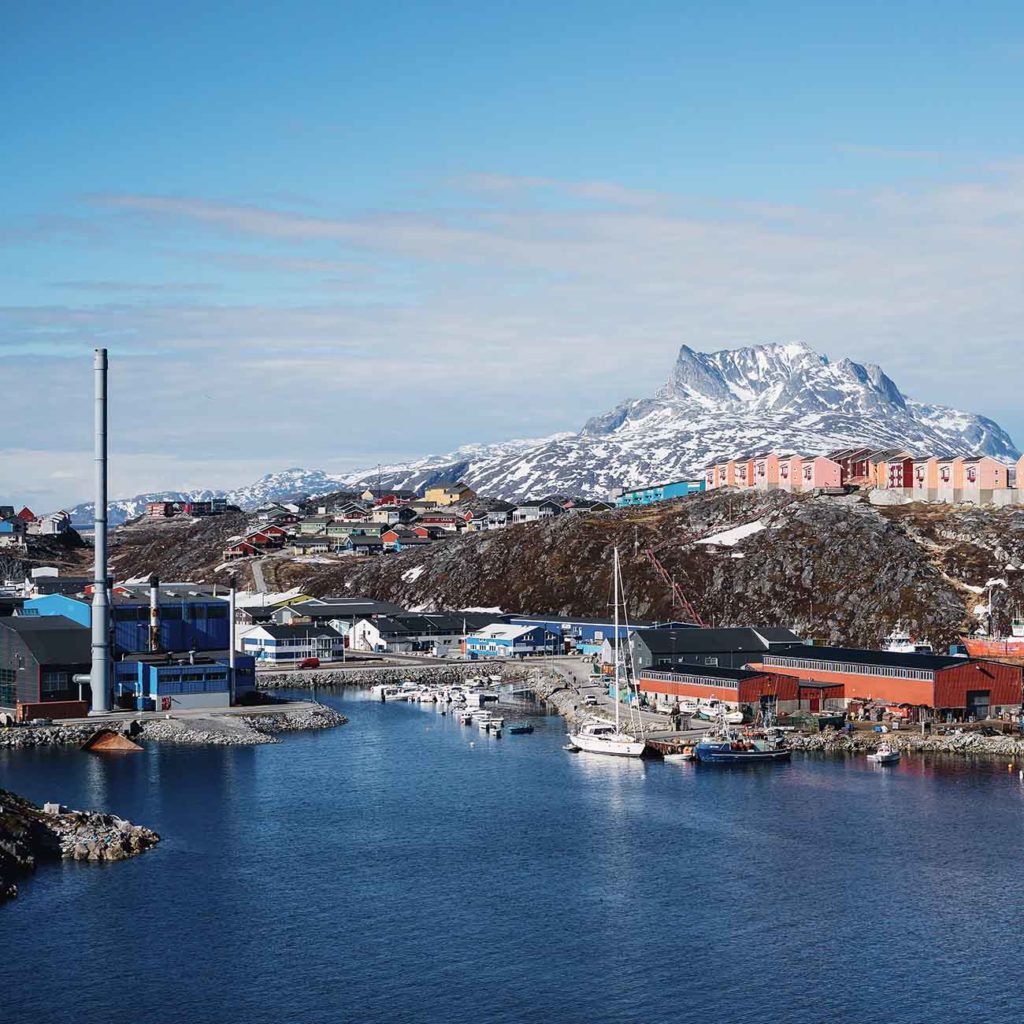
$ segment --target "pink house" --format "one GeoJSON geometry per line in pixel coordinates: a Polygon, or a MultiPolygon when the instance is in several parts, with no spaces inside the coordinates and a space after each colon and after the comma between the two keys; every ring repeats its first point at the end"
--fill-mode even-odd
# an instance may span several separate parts
{"type": "Polygon", "coordinates": [[[784,490],[791,491],[797,491],[801,490],[803,459],[797,455],[788,455],[779,457],[779,487],[784,490]]]}
{"type": "Polygon", "coordinates": [[[939,459],[937,467],[938,479],[938,485],[936,499],[941,502],[957,502],[962,500],[964,459],[958,456],[956,457],[939,459]]]}
{"type": "Polygon", "coordinates": [[[838,488],[842,486],[842,468],[838,463],[822,456],[802,460],[800,476],[800,489],[806,492],[821,488],[838,488]]]}
{"type": "Polygon", "coordinates": [[[752,488],[754,485],[754,461],[751,459],[741,459],[735,461],[735,476],[736,486],[742,488],[752,488]]]}
{"type": "Polygon", "coordinates": [[[1018,491],[1024,490],[1024,456],[1022,456],[1015,465],[1015,477],[1012,485],[1019,490],[1018,491]]]}
{"type": "Polygon", "coordinates": [[[736,463],[733,459],[716,465],[716,471],[719,481],[717,486],[721,487],[736,486],[736,463]]]}
{"type": "Polygon", "coordinates": [[[780,486],[779,475],[779,469],[780,461],[777,455],[770,453],[754,460],[754,487],[760,490],[769,490],[776,489],[780,486]]]}
{"type": "Polygon", "coordinates": [[[717,489],[720,485],[718,475],[718,466],[708,466],[705,471],[705,490],[710,490],[717,489]]]}
{"type": "Polygon", "coordinates": [[[993,491],[1006,489],[1008,485],[1008,466],[989,456],[964,460],[962,468],[963,478],[962,500],[980,503],[987,503],[993,500],[993,491]]]}
{"type": "Polygon", "coordinates": [[[938,457],[913,460],[910,489],[913,500],[929,502],[935,501],[938,487],[938,457]]]}

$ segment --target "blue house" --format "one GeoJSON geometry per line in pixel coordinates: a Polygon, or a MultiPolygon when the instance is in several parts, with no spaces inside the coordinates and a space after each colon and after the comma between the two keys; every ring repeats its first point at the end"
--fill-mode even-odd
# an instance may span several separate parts
{"type": "Polygon", "coordinates": [[[466,641],[466,654],[470,659],[493,658],[509,658],[561,653],[559,636],[541,625],[514,625],[503,623],[495,623],[467,636],[466,641]]]}
{"type": "MultiPolygon", "coordinates": [[[[616,635],[614,620],[608,619],[574,618],[551,616],[512,616],[509,621],[514,625],[525,626],[542,626],[559,638],[559,654],[569,650],[588,655],[600,654],[605,641],[616,635]]],[[[630,621],[628,625],[623,621],[619,623],[618,636],[625,639],[633,629],[654,628],[655,624],[643,621],[630,621]]],[[[662,628],[684,628],[693,624],[675,622],[661,624],[662,628]]]]}
{"type": "Polygon", "coordinates": [[[647,505],[676,498],[683,498],[705,491],[706,480],[702,479],[683,480],[628,490],[623,490],[616,503],[618,507],[625,507],[639,505],[647,505]]]}

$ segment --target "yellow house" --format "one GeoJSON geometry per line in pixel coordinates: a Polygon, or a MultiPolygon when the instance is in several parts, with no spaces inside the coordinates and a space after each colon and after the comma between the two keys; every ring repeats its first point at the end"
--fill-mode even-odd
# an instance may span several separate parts
{"type": "Polygon", "coordinates": [[[424,499],[429,502],[433,502],[439,506],[446,506],[463,501],[469,501],[476,498],[476,493],[461,481],[453,485],[441,485],[425,488],[424,499]]]}

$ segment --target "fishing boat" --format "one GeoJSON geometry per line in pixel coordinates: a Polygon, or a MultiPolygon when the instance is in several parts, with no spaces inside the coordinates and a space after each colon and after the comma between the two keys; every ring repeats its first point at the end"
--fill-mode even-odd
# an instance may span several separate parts
{"type": "Polygon", "coordinates": [[[790,759],[791,751],[783,734],[771,726],[770,717],[763,730],[756,732],[741,732],[725,722],[724,705],[716,723],[695,747],[695,754],[698,761],[705,764],[728,765],[782,762],[790,759]]]}
{"type": "Polygon", "coordinates": [[[933,653],[932,645],[926,641],[917,641],[913,639],[910,633],[904,626],[901,620],[898,620],[890,634],[883,638],[883,651],[895,653],[908,653],[929,654],[933,653]]]}
{"type": "MultiPolygon", "coordinates": [[[[615,646],[614,683],[614,724],[599,718],[587,718],[567,737],[571,744],[586,752],[629,757],[641,757],[645,749],[646,741],[624,730],[621,723],[621,708],[622,644],[617,642],[615,646]]],[[[613,580],[614,636],[620,637],[620,569],[618,547],[613,550],[613,580]]],[[[637,732],[640,728],[639,718],[636,723],[637,732]]],[[[635,713],[630,705],[630,718],[635,713]]]]}
{"type": "Polygon", "coordinates": [[[966,636],[962,638],[969,656],[980,658],[1007,657],[1019,657],[1024,658],[1024,619],[1018,614],[1012,619],[1010,635],[1005,637],[997,636],[966,636]]]}
{"type": "Polygon", "coordinates": [[[890,746],[887,742],[883,741],[875,751],[867,755],[867,759],[876,764],[885,765],[899,763],[901,755],[899,750],[890,746]]]}

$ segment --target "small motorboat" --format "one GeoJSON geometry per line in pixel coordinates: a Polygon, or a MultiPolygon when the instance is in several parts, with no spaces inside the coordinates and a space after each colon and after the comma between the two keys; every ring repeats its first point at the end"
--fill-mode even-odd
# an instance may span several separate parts
{"type": "Polygon", "coordinates": [[[894,764],[900,762],[901,754],[899,750],[889,745],[888,742],[882,742],[875,751],[867,755],[867,759],[873,763],[884,765],[894,764]]]}
{"type": "Polygon", "coordinates": [[[516,723],[509,726],[509,732],[514,735],[519,734],[532,734],[534,731],[534,727],[532,723],[516,723]]]}
{"type": "Polygon", "coordinates": [[[696,758],[693,747],[686,747],[678,752],[669,753],[664,755],[663,759],[666,763],[673,764],[685,763],[694,761],[696,758]]]}

